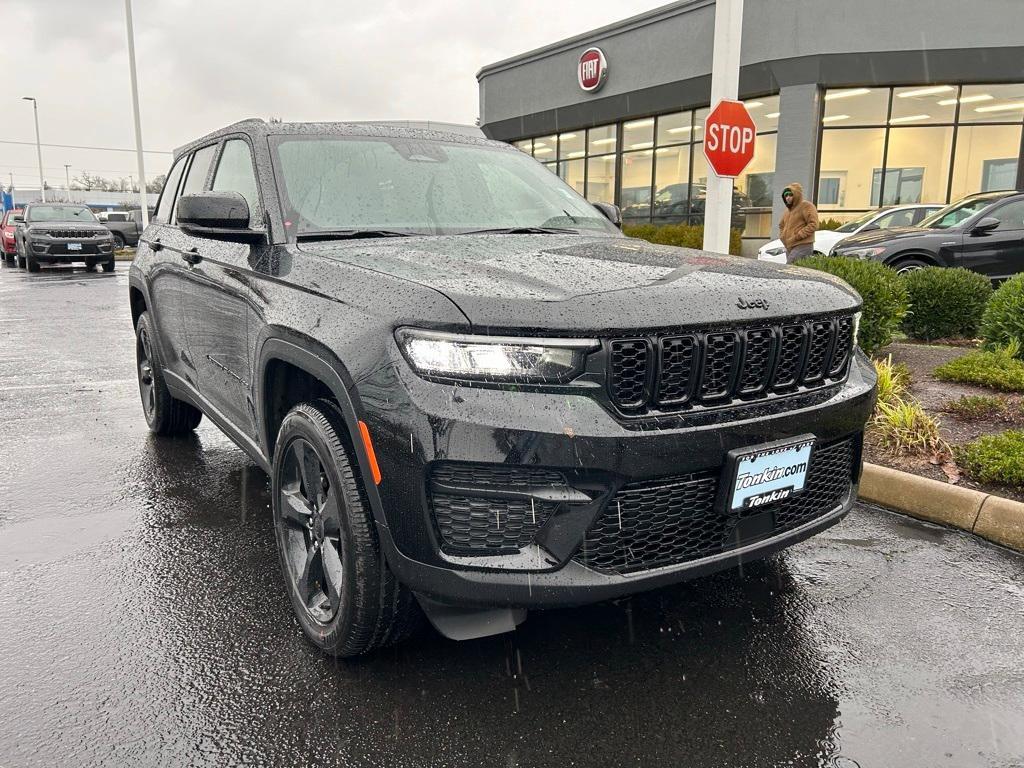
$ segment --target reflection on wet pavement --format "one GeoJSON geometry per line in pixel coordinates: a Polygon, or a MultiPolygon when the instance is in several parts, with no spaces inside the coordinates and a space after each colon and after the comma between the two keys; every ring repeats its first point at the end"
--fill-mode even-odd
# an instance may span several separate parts
{"type": "Polygon", "coordinates": [[[125,264],[112,276],[0,270],[0,726],[0,766],[172,765],[607,766],[1011,766],[1024,760],[1024,559],[967,537],[860,506],[843,524],[769,561],[616,603],[533,614],[514,635],[460,644],[429,635],[361,661],[341,663],[322,657],[303,640],[284,593],[273,539],[266,477],[207,422],[188,440],[161,440],[146,433],[134,381],[125,264]]]}

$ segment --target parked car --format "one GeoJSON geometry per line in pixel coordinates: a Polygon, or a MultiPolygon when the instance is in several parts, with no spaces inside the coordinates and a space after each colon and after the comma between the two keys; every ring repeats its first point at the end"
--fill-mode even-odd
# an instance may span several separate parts
{"type": "Polygon", "coordinates": [[[1024,192],[1001,191],[971,195],[932,214],[914,228],[901,228],[863,233],[847,238],[835,247],[834,255],[876,260],[904,273],[928,266],[964,267],[999,280],[1024,271],[1024,192]]]}
{"type": "Polygon", "coordinates": [[[146,422],[158,436],[187,433],[206,415],[270,475],[274,526],[287,591],[305,636],[324,651],[347,657],[405,637],[420,611],[447,637],[463,639],[510,631],[533,609],[612,599],[763,557],[837,523],[855,500],[864,425],[874,405],[875,369],[855,345],[861,298],[831,276],[624,238],[615,206],[589,203],[555,175],[510,145],[461,135],[378,125],[273,123],[249,119],[203,137],[177,152],[156,211],[128,272],[140,391],[146,422]]]}
{"type": "MultiPolygon", "coordinates": [[[[833,230],[818,230],[814,237],[814,251],[830,256],[835,245],[854,234],[900,227],[916,226],[928,215],[942,208],[942,205],[915,204],[888,207],[870,212],[833,230]]],[[[759,249],[757,259],[786,264],[786,250],[781,240],[777,239],[766,244],[759,249]]]]}
{"type": "Polygon", "coordinates": [[[16,226],[22,219],[22,209],[10,209],[5,211],[0,219],[0,245],[2,249],[3,258],[8,265],[12,265],[15,263],[16,253],[15,232],[16,226]]]}
{"type": "MultiPolygon", "coordinates": [[[[699,184],[675,183],[664,186],[656,192],[652,205],[648,205],[647,200],[625,206],[622,213],[624,220],[640,223],[650,216],[653,223],[657,225],[677,223],[699,223],[702,219],[706,206],[706,184],[699,184]]],[[[746,221],[746,210],[751,204],[750,199],[738,190],[734,190],[731,220],[730,227],[743,231],[746,221]]]]}
{"type": "Polygon", "coordinates": [[[127,246],[136,247],[143,230],[143,222],[141,209],[125,211],[107,211],[97,214],[99,219],[112,233],[115,243],[115,250],[121,250],[127,246]]]}
{"type": "Polygon", "coordinates": [[[81,205],[53,203],[29,203],[24,210],[24,221],[17,226],[15,234],[18,265],[32,272],[38,272],[42,263],[62,263],[83,262],[89,270],[99,263],[106,272],[114,270],[114,239],[109,230],[100,223],[89,208],[81,205]]]}

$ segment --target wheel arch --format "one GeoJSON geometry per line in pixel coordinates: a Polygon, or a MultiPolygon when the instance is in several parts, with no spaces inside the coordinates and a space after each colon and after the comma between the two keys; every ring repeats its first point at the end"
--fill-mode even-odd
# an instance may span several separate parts
{"type": "Polygon", "coordinates": [[[379,494],[373,479],[372,463],[362,438],[357,405],[352,393],[354,383],[344,364],[328,349],[318,342],[283,329],[276,329],[274,334],[265,338],[260,345],[256,370],[254,400],[257,409],[261,443],[268,462],[273,465],[273,455],[279,426],[289,409],[300,402],[327,397],[337,404],[342,415],[347,433],[342,436],[348,442],[377,522],[384,524],[379,494]]]}
{"type": "Polygon", "coordinates": [[[900,263],[910,260],[922,261],[930,266],[942,266],[939,260],[932,254],[926,252],[916,251],[906,251],[894,255],[885,260],[884,265],[896,269],[900,263]]]}

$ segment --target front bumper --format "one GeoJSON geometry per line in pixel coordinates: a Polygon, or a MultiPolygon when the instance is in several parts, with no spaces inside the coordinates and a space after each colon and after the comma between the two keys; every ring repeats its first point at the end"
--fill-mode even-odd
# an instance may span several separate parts
{"type": "Polygon", "coordinates": [[[114,252],[113,240],[63,240],[48,238],[34,238],[28,241],[28,249],[32,256],[39,260],[52,261],[74,261],[92,258],[112,257],[114,252]],[[80,249],[69,249],[70,244],[80,244],[80,249]]]}
{"type": "Polygon", "coordinates": [[[469,607],[547,607],[605,600],[677,582],[772,553],[838,522],[854,503],[859,475],[861,433],[874,405],[875,377],[871,362],[858,352],[845,383],[810,395],[709,414],[696,414],[640,425],[623,423],[587,396],[440,385],[421,380],[397,357],[394,366],[357,385],[384,479],[373,496],[381,542],[393,572],[415,592],[439,603],[469,607]],[[592,567],[582,550],[620,490],[689,477],[718,478],[728,451],[812,433],[822,447],[846,442],[852,447],[843,490],[812,516],[783,530],[772,528],[723,549],[644,569],[592,567]],[[539,531],[524,547],[473,556],[452,546],[436,520],[430,481],[437,467],[470,465],[522,469],[527,472],[550,469],[567,477],[577,498],[557,490],[539,531]]]}

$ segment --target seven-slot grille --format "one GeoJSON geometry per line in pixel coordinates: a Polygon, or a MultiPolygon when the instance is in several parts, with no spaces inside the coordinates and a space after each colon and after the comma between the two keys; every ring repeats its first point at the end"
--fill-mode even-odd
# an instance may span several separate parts
{"type": "Polygon", "coordinates": [[[818,388],[845,378],[853,342],[853,316],[844,316],[752,327],[747,329],[614,339],[609,342],[609,393],[614,404],[623,411],[673,410],[697,404],[720,405],[739,399],[753,400],[802,388],[818,388]]]}
{"type": "Polygon", "coordinates": [[[42,231],[42,233],[54,238],[65,239],[86,239],[108,235],[106,231],[98,230],[83,230],[61,229],[50,229],[42,231]]]}

